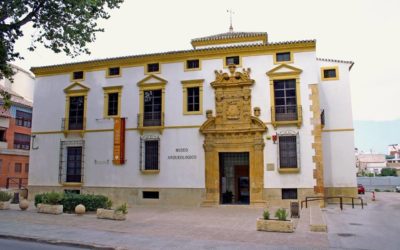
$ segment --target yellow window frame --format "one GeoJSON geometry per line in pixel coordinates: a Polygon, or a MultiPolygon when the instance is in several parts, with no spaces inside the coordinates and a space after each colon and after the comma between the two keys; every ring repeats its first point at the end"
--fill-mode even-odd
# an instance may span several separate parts
{"type": "Polygon", "coordinates": [[[274,64],[280,64],[285,63],[283,64],[292,63],[294,62],[293,53],[292,51],[279,51],[275,53],[274,54],[273,58],[274,64]],[[277,54],[279,54],[280,53],[290,53],[290,60],[288,61],[278,61],[277,58],[277,54]]]}
{"type": "Polygon", "coordinates": [[[65,111],[65,115],[64,134],[67,135],[68,133],[72,133],[76,132],[81,133],[81,135],[85,132],[86,128],[87,106],[87,98],[90,88],[85,85],[84,84],[79,82],[76,82],[64,89],[65,96],[66,98],[65,111]],[[69,122],[70,102],[70,98],[72,97],[76,97],[79,96],[83,96],[84,98],[84,111],[83,122],[83,126],[82,130],[69,130],[69,122]]]}
{"type": "Polygon", "coordinates": [[[104,118],[109,118],[120,117],[121,115],[121,106],[122,90],[123,86],[110,86],[106,87],[103,87],[104,95],[104,107],[103,114],[104,118]],[[111,94],[112,93],[118,93],[118,108],[117,115],[108,115],[109,94],[111,94]]]}
{"type": "Polygon", "coordinates": [[[121,77],[122,74],[121,71],[122,70],[121,67],[117,66],[113,67],[108,67],[106,70],[106,78],[112,78],[121,77]],[[110,69],[112,68],[119,68],[119,74],[117,75],[110,75],[110,69]]]}
{"type": "Polygon", "coordinates": [[[204,79],[195,79],[193,80],[187,80],[181,81],[182,85],[183,97],[183,114],[186,115],[199,115],[203,114],[203,87],[204,79]],[[197,111],[188,111],[187,106],[188,105],[187,101],[188,93],[187,89],[190,88],[194,88],[196,87],[200,88],[199,89],[199,110],[197,111]]]}
{"type": "Polygon", "coordinates": [[[322,81],[326,81],[339,80],[339,71],[338,66],[331,66],[327,67],[321,67],[321,79],[322,81]],[[324,71],[327,70],[333,70],[331,69],[335,70],[336,74],[336,77],[329,78],[325,78],[324,75],[324,71]]]}

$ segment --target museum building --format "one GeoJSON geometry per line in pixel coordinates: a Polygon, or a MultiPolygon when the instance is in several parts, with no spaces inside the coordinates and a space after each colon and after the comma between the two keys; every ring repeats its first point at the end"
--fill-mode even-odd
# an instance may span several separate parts
{"type": "Polygon", "coordinates": [[[240,204],[261,205],[293,201],[316,195],[357,195],[356,172],[354,154],[354,132],[352,118],[349,74],[354,62],[316,58],[316,40],[270,42],[266,32],[229,32],[191,40],[194,49],[159,53],[137,55],[31,68],[36,77],[33,103],[32,140],[30,156],[29,191],[31,198],[35,193],[53,190],[57,191],[106,194],[117,203],[141,204],[211,206],[222,204],[240,204]]]}

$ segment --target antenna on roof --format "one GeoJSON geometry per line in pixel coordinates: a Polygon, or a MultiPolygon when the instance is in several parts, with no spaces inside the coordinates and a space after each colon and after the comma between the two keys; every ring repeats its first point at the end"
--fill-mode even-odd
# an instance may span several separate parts
{"type": "Polygon", "coordinates": [[[227,10],[227,13],[231,14],[230,15],[230,23],[229,32],[233,32],[232,19],[232,15],[236,13],[233,12],[233,10],[227,10]]]}

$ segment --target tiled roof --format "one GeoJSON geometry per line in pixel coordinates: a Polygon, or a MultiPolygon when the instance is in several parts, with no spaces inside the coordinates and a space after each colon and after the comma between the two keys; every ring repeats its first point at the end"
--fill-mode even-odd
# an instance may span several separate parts
{"type": "Polygon", "coordinates": [[[317,60],[321,61],[330,62],[343,63],[350,64],[349,69],[350,71],[352,67],[353,67],[354,63],[353,61],[349,61],[334,59],[321,58],[317,58],[317,60]]]}
{"type": "Polygon", "coordinates": [[[252,37],[263,36],[267,37],[268,34],[265,32],[225,32],[227,33],[222,33],[214,35],[203,37],[192,39],[191,42],[206,41],[214,40],[229,39],[235,38],[252,37]]]}
{"type": "Polygon", "coordinates": [[[276,42],[265,44],[258,44],[236,45],[231,45],[215,47],[211,47],[199,49],[181,50],[164,52],[154,53],[150,53],[135,55],[124,56],[118,57],[113,57],[83,61],[78,62],[50,65],[36,67],[32,67],[30,71],[34,71],[37,69],[55,68],[60,67],[78,65],[82,65],[92,63],[100,63],[111,62],[115,60],[124,60],[139,59],[148,57],[152,57],[168,55],[179,54],[186,54],[196,52],[217,51],[215,52],[226,50],[240,48],[245,48],[260,47],[258,48],[267,47],[271,47],[279,45],[292,45],[305,43],[309,43],[311,44],[316,42],[316,40],[298,40],[294,41],[290,41],[276,42]]]}

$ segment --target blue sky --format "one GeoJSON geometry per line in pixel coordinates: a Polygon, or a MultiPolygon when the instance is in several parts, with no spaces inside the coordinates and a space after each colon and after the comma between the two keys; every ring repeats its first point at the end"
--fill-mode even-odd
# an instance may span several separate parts
{"type": "Polygon", "coordinates": [[[387,154],[387,146],[390,144],[400,144],[400,118],[399,120],[389,121],[354,121],[355,135],[355,145],[359,150],[363,150],[364,152],[372,150],[376,153],[383,153],[387,154]]]}

